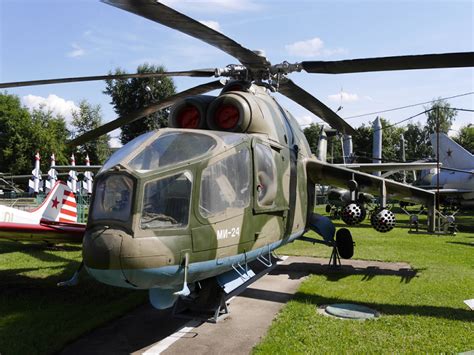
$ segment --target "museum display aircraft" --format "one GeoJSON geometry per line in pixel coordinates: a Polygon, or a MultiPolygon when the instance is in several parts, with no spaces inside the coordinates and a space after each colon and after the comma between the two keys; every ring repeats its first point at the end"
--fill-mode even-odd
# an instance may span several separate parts
{"type": "Polygon", "coordinates": [[[248,264],[256,259],[268,265],[273,250],[302,236],[310,228],[323,235],[323,242],[337,248],[342,257],[351,257],[353,245],[349,229],[336,230],[329,218],[313,214],[315,183],[345,187],[356,194],[360,191],[383,196],[378,212],[373,214],[372,224],[378,231],[387,231],[394,227],[394,214],[385,207],[385,198],[403,199],[427,205],[433,215],[434,193],[354,170],[325,163],[313,157],[304,135],[294,117],[277,102],[272,93],[278,92],[301,105],[344,134],[352,134],[354,129],[324,104],[287,77],[293,72],[322,73],[333,74],[393,70],[474,66],[474,53],[452,53],[360,59],[328,62],[321,61],[285,62],[273,65],[260,52],[247,49],[228,37],[169,7],[153,0],[103,0],[106,3],[190,35],[220,49],[236,58],[240,63],[221,68],[142,74],[63,78],[0,84],[5,87],[95,80],[169,76],[215,77],[222,78],[189,89],[112,121],[70,141],[71,146],[78,145],[162,109],[170,107],[169,128],[146,133],[130,142],[113,154],[96,176],[83,248],[84,265],[91,276],[106,284],[135,289],[148,289],[151,303],[157,308],[171,307],[178,298],[195,299],[203,298],[216,283],[227,293],[253,275],[248,264]],[[203,95],[218,88],[222,90],[218,96],[203,95]]]}
{"type": "Polygon", "coordinates": [[[85,232],[86,225],[77,223],[77,212],[75,196],[65,183],[58,181],[39,207],[30,211],[26,211],[11,207],[0,205],[0,238],[12,240],[31,241],[44,241],[54,243],[81,243],[85,232]]]}
{"type": "Polygon", "coordinates": [[[439,133],[439,140],[435,132],[430,137],[434,157],[438,156],[438,139],[439,141],[439,161],[442,166],[439,170],[434,167],[417,182],[417,186],[437,191],[438,185],[442,204],[457,206],[463,208],[474,208],[474,156],[444,133],[439,133]]]}

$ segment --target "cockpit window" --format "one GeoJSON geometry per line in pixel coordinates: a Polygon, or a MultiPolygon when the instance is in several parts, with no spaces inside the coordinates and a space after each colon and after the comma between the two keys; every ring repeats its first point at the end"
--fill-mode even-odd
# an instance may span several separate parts
{"type": "Polygon", "coordinates": [[[130,154],[134,151],[143,143],[153,135],[157,132],[152,131],[135,138],[113,154],[106,162],[103,166],[100,172],[105,171],[113,167],[121,162],[130,154]]]}
{"type": "Polygon", "coordinates": [[[276,169],[275,162],[272,153],[272,149],[266,145],[256,144],[255,149],[255,158],[257,178],[257,194],[258,204],[261,206],[272,206],[276,198],[277,192],[276,169]]]}
{"type": "Polygon", "coordinates": [[[238,152],[219,161],[209,166],[202,171],[199,209],[200,213],[203,217],[210,217],[226,211],[227,209],[236,208],[244,208],[249,205],[250,197],[250,155],[248,149],[243,149],[238,152]]]}
{"type": "Polygon", "coordinates": [[[166,166],[189,160],[204,154],[215,147],[218,143],[211,137],[203,134],[184,132],[174,132],[164,134],[147,146],[134,158],[130,161],[128,165],[135,170],[142,171],[154,170],[166,166]]]}
{"type": "Polygon", "coordinates": [[[113,175],[109,175],[99,181],[95,188],[95,193],[94,202],[92,210],[92,217],[95,219],[110,219],[122,221],[128,221],[131,210],[131,199],[133,188],[133,180],[129,177],[122,174],[117,174],[113,175]]]}
{"type": "Polygon", "coordinates": [[[184,172],[179,174],[149,182],[145,186],[143,205],[143,209],[141,219],[141,229],[172,228],[182,228],[186,227],[188,223],[192,184],[191,179],[192,175],[188,172],[184,172]]]}

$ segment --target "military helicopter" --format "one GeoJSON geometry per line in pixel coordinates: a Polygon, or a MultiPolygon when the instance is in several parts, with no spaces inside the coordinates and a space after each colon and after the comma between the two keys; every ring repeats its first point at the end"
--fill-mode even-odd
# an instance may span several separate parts
{"type": "Polygon", "coordinates": [[[303,71],[310,73],[348,73],[373,71],[473,66],[474,53],[454,53],[360,59],[331,62],[309,61],[272,65],[261,53],[249,50],[228,37],[169,7],[152,0],[103,0],[103,2],[190,35],[220,49],[238,59],[239,63],[220,68],[149,74],[115,75],[40,80],[1,84],[0,87],[49,84],[66,82],[158,76],[220,77],[224,78],[189,89],[123,117],[118,118],[71,141],[71,145],[78,145],[161,109],[170,108],[169,127],[139,136],[114,153],[97,174],[83,246],[84,267],[96,280],[110,285],[135,289],[148,289],[151,303],[159,309],[171,307],[178,298],[198,298],[216,282],[227,293],[253,276],[249,263],[256,260],[269,265],[272,251],[303,236],[306,231],[313,229],[323,236],[322,242],[335,247],[342,256],[351,257],[353,245],[350,232],[344,228],[337,231],[329,218],[313,214],[315,183],[348,188],[355,195],[362,191],[383,196],[378,212],[373,215],[373,226],[380,231],[387,231],[394,227],[394,215],[384,207],[386,197],[426,204],[434,217],[434,193],[354,170],[325,163],[313,157],[304,135],[294,117],[275,100],[271,93],[278,92],[298,103],[344,134],[352,134],[355,130],[332,110],[288,78],[288,73],[303,71]],[[203,95],[217,89],[222,89],[218,96],[203,95]]]}

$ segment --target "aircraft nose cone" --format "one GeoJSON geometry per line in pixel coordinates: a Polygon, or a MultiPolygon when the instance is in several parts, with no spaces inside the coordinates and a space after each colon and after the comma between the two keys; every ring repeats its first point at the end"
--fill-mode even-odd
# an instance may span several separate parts
{"type": "Polygon", "coordinates": [[[127,234],[121,230],[101,228],[102,229],[88,230],[85,234],[83,244],[83,260],[86,267],[88,268],[104,270],[120,270],[120,252],[123,236],[127,234]]]}

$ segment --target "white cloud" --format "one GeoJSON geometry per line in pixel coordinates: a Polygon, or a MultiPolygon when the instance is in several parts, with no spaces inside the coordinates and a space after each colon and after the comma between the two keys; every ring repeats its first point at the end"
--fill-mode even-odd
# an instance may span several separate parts
{"type": "Polygon", "coordinates": [[[314,122],[314,117],[313,117],[309,115],[305,115],[303,116],[299,116],[295,117],[300,126],[308,126],[312,123],[314,122]]]}
{"type": "Polygon", "coordinates": [[[261,4],[254,0],[202,0],[198,1],[194,0],[163,0],[162,2],[168,6],[174,8],[178,9],[181,11],[199,11],[208,13],[209,12],[225,12],[248,11],[253,11],[258,10],[262,8],[261,4]]]}
{"type": "Polygon", "coordinates": [[[216,31],[220,32],[220,25],[217,21],[207,20],[201,20],[199,22],[212,29],[216,31]]]}
{"type": "Polygon", "coordinates": [[[328,96],[328,99],[332,101],[341,102],[355,102],[359,100],[359,96],[357,94],[349,93],[342,91],[340,93],[331,95],[328,96]]]}
{"type": "Polygon", "coordinates": [[[285,45],[285,48],[288,53],[293,56],[304,57],[331,56],[330,55],[345,53],[347,51],[341,48],[331,49],[325,48],[324,42],[320,38],[316,37],[314,38],[302,41],[298,41],[291,44],[285,45]]]}
{"type": "Polygon", "coordinates": [[[124,145],[121,142],[119,137],[111,137],[109,141],[109,146],[112,148],[120,148],[124,145]]]}
{"type": "Polygon", "coordinates": [[[123,145],[120,140],[121,129],[119,128],[108,133],[109,137],[110,137],[109,142],[109,146],[112,148],[119,148],[123,146],[123,145]]]}
{"type": "Polygon", "coordinates": [[[83,56],[85,53],[84,49],[79,46],[78,44],[74,43],[72,43],[72,46],[73,50],[67,53],[67,56],[70,57],[74,58],[83,56]]]}
{"type": "Polygon", "coordinates": [[[45,111],[51,110],[54,115],[60,115],[64,117],[68,123],[72,121],[72,111],[78,111],[79,107],[71,100],[66,100],[53,94],[51,94],[46,98],[40,96],[30,95],[22,96],[22,102],[28,109],[32,110],[37,109],[41,109],[45,111]]]}

